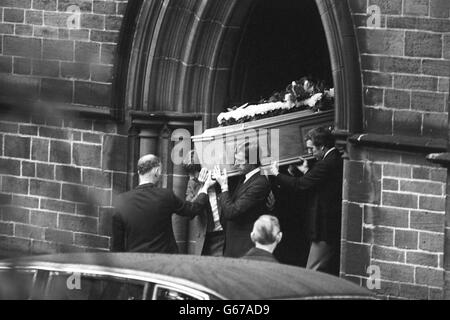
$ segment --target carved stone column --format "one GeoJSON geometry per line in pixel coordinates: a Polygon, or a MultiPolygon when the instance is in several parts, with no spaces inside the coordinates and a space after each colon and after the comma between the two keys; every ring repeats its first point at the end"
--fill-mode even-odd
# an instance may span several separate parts
{"type": "Polygon", "coordinates": [[[141,157],[147,154],[153,154],[158,155],[159,132],[158,128],[142,128],[140,131],[139,137],[140,141],[140,149],[139,153],[141,157]]]}

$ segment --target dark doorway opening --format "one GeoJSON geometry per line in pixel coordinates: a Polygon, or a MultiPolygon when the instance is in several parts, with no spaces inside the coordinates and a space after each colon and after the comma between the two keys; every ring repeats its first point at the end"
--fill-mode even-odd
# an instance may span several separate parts
{"type": "MultiPolygon", "coordinates": [[[[282,92],[293,81],[305,76],[322,81],[329,88],[333,88],[333,76],[331,67],[330,54],[322,20],[315,0],[261,0],[256,2],[247,19],[235,59],[230,89],[230,107],[269,98],[275,92],[282,92]]],[[[289,190],[280,190],[274,183],[272,188],[277,200],[274,214],[278,216],[283,233],[283,239],[275,251],[275,255],[279,261],[283,263],[305,267],[307,262],[310,244],[306,237],[307,231],[305,227],[307,223],[304,214],[308,195],[297,194],[289,190]]],[[[286,168],[281,169],[288,175],[286,168]]]]}
{"type": "Polygon", "coordinates": [[[329,87],[333,86],[330,57],[322,21],[318,11],[316,1],[312,0],[259,0],[255,5],[248,18],[234,64],[230,98],[232,104],[238,104],[270,97],[274,91],[282,91],[292,81],[304,76],[308,76],[324,81],[329,87]]]}

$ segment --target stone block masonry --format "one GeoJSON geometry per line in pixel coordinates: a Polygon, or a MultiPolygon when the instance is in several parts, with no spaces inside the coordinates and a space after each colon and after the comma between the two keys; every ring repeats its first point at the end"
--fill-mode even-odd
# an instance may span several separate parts
{"type": "Polygon", "coordinates": [[[93,108],[106,108],[111,106],[112,85],[114,70],[114,62],[118,38],[127,1],[86,0],[78,1],[32,0],[28,1],[4,1],[0,2],[0,60],[0,87],[5,88],[11,86],[13,90],[0,90],[0,98],[5,101],[21,99],[26,100],[40,100],[93,108]],[[75,5],[80,11],[79,19],[75,18],[73,13],[68,12],[69,7],[75,5]],[[27,83],[29,90],[21,90],[19,96],[15,85],[27,83]],[[75,20],[75,25],[69,22],[75,20]]]}
{"type": "Polygon", "coordinates": [[[29,116],[19,121],[3,117],[0,121],[0,212],[0,251],[16,251],[30,254],[60,252],[77,252],[97,250],[109,250],[110,245],[112,204],[115,195],[125,191],[126,171],[126,155],[121,148],[116,148],[109,141],[126,140],[126,136],[117,133],[116,123],[106,121],[68,118],[64,119],[41,118],[37,116],[29,116]],[[110,154],[115,154],[114,159],[110,159],[110,154]]]}
{"type": "MultiPolygon", "coordinates": [[[[445,265],[444,256],[449,254],[445,241],[447,232],[446,225],[447,170],[426,162],[424,153],[412,153],[355,146],[350,148],[350,158],[346,165],[344,189],[344,215],[342,275],[364,286],[368,278],[367,267],[374,264],[381,269],[381,288],[376,292],[386,297],[428,299],[442,298],[445,293],[445,265]],[[356,261],[362,266],[356,269],[350,266],[356,261]],[[364,257],[362,261],[355,257],[364,257]],[[363,256],[356,253],[364,252],[363,256]]],[[[448,110],[450,67],[448,39],[450,28],[450,2],[438,0],[349,0],[360,50],[364,99],[364,133],[393,136],[421,138],[446,141],[448,133],[448,110]],[[367,7],[376,4],[381,10],[381,26],[375,29],[367,26],[367,7]]]]}
{"type": "Polygon", "coordinates": [[[350,153],[350,159],[345,166],[351,174],[345,172],[344,193],[344,209],[343,250],[346,254],[341,262],[341,274],[362,285],[369,279],[368,266],[377,266],[381,272],[381,287],[377,292],[382,296],[431,299],[438,293],[442,294],[444,286],[445,218],[446,185],[447,173],[445,169],[429,164],[411,160],[411,155],[403,153],[369,148],[361,148],[353,147],[350,153]],[[359,178],[360,187],[355,186],[353,181],[360,177],[371,176],[366,180],[359,178]],[[365,191],[359,193],[351,192],[354,187],[365,191]],[[361,267],[355,269],[355,263],[361,267]],[[364,256],[357,252],[364,251],[364,256]]]}
{"type": "Polygon", "coordinates": [[[382,16],[386,23],[379,28],[369,28],[363,23],[355,26],[360,46],[365,98],[365,127],[368,133],[387,133],[398,135],[432,138],[440,138],[445,137],[448,125],[447,109],[449,93],[450,62],[447,37],[450,31],[449,10],[449,2],[437,0],[418,1],[414,0],[396,1],[361,1],[365,6],[358,6],[353,3],[355,21],[365,21],[367,4],[380,6],[382,16]],[[441,88],[440,83],[445,84],[441,88]]]}

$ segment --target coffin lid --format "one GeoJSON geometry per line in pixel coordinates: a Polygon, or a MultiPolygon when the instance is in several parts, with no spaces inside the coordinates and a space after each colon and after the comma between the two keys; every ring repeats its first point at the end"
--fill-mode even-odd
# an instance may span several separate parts
{"type": "Polygon", "coordinates": [[[192,137],[193,142],[208,141],[217,136],[225,134],[230,135],[238,135],[247,130],[252,130],[276,128],[282,126],[297,123],[301,124],[303,122],[308,123],[311,118],[323,118],[325,119],[330,117],[330,115],[334,114],[334,110],[330,110],[321,112],[314,112],[311,110],[300,111],[291,113],[267,118],[243,123],[234,125],[213,128],[205,130],[203,134],[192,137]]]}

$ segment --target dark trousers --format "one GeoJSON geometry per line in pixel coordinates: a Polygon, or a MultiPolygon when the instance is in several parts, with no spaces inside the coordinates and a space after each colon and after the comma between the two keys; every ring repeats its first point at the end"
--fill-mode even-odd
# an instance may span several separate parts
{"type": "Polygon", "coordinates": [[[205,240],[203,248],[201,255],[208,256],[223,256],[224,248],[225,236],[223,231],[218,231],[214,232],[210,232],[206,233],[205,238],[205,240]]]}
{"type": "Polygon", "coordinates": [[[309,254],[306,268],[313,270],[327,273],[339,276],[339,253],[340,251],[337,245],[331,245],[323,240],[318,242],[312,242],[309,254]]]}

